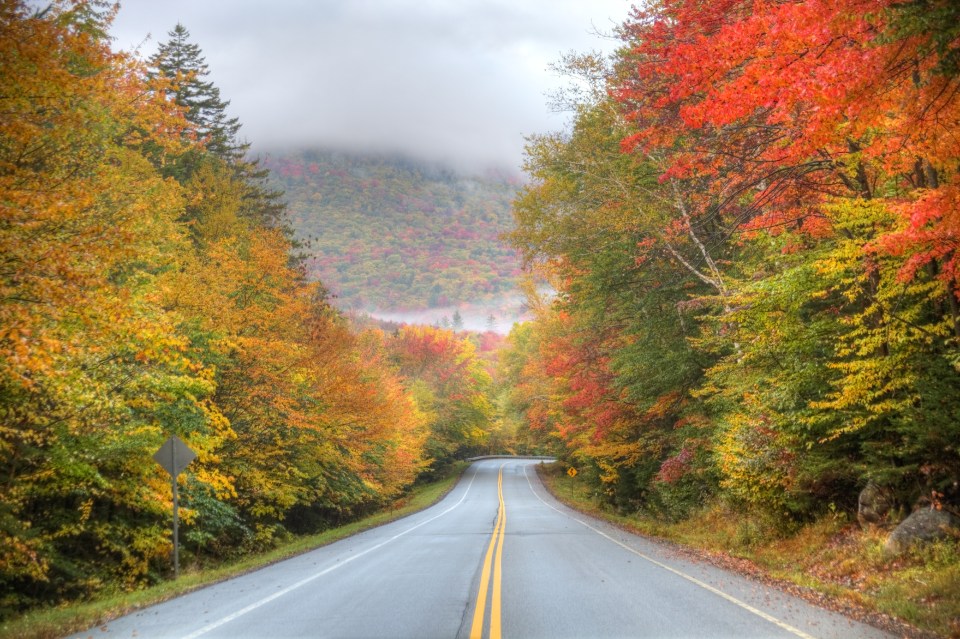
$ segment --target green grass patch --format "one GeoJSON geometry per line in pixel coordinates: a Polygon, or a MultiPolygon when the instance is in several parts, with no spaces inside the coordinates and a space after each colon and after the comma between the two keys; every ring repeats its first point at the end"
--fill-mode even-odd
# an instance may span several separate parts
{"type": "Polygon", "coordinates": [[[642,515],[620,515],[605,507],[587,484],[547,466],[540,474],[548,488],[559,500],[580,511],[611,522],[632,531],[721,555],[735,568],[744,568],[744,559],[750,570],[813,590],[846,606],[852,605],[868,612],[889,615],[925,632],[944,637],[960,637],[960,540],[948,540],[913,549],[893,558],[882,550],[888,531],[864,530],[841,515],[829,516],[785,536],[763,521],[733,511],[721,505],[713,505],[675,524],[642,515]]]}
{"type": "Polygon", "coordinates": [[[248,557],[213,568],[184,570],[178,580],[165,582],[149,587],[129,592],[104,592],[94,601],[32,611],[22,616],[5,622],[0,628],[0,636],[4,639],[53,639],[92,628],[90,635],[96,636],[96,626],[128,613],[252,571],[320,547],[358,533],[399,519],[424,509],[436,503],[451,490],[468,464],[464,462],[456,466],[446,478],[418,487],[390,507],[373,515],[340,527],[324,531],[315,535],[301,537],[265,553],[248,557]]]}

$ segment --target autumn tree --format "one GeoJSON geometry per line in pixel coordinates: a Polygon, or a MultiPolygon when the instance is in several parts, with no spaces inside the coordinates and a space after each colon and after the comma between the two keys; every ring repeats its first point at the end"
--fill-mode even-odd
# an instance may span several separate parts
{"type": "Polygon", "coordinates": [[[479,450],[493,414],[489,394],[491,379],[476,356],[475,347],[468,339],[449,330],[423,326],[403,326],[388,343],[390,359],[416,400],[418,408],[428,416],[429,430],[424,452],[432,462],[434,470],[442,469],[457,458],[479,450]]]}
{"type": "MultiPolygon", "coordinates": [[[[695,410],[682,390],[693,386],[702,370],[686,339],[698,335],[695,319],[682,305],[693,293],[710,294],[697,275],[698,246],[667,228],[674,194],[656,182],[656,167],[620,153],[620,140],[628,131],[615,103],[607,98],[601,86],[588,94],[593,101],[574,105],[577,115],[571,132],[533,138],[527,148],[526,169],[533,179],[515,201],[516,228],[510,236],[530,267],[545,275],[559,293],[549,306],[537,301],[534,333],[521,344],[539,344],[534,351],[525,346],[524,379],[511,401],[526,411],[531,440],[563,443],[563,457],[612,502],[623,508],[660,508],[664,501],[653,489],[659,470],[684,443],[674,427],[685,413],[695,410]]],[[[570,70],[578,76],[603,72],[592,81],[604,82],[610,72],[591,57],[570,58],[570,70]]]]}
{"type": "Polygon", "coordinates": [[[907,503],[925,493],[941,501],[956,483],[953,409],[942,399],[957,390],[957,297],[955,247],[955,138],[957,33],[947,3],[758,3],[665,1],[638,8],[622,29],[625,46],[607,66],[586,55],[565,60],[587,90],[576,95],[571,132],[532,138],[526,167],[532,181],[515,202],[517,228],[510,236],[529,266],[549,274],[559,295],[533,326],[542,353],[524,352],[534,378],[551,390],[523,403],[531,431],[545,423],[567,443],[567,459],[578,462],[613,502],[678,514],[719,490],[726,499],[785,523],[815,516],[831,504],[853,508],[852,496],[869,480],[886,483],[907,503]]]}
{"type": "MultiPolygon", "coordinates": [[[[954,207],[958,150],[951,132],[960,104],[953,67],[958,45],[948,3],[924,3],[925,28],[917,29],[917,5],[888,3],[718,3],[708,8],[680,0],[638,11],[626,28],[636,43],[629,56],[633,71],[617,93],[638,129],[625,139],[625,148],[636,153],[666,152],[665,178],[705,178],[716,207],[701,206],[701,214],[734,219],[727,228],[761,232],[756,237],[789,231],[793,237],[780,250],[805,252],[810,260],[819,248],[844,247],[829,261],[817,261],[821,287],[842,263],[844,279],[829,289],[841,296],[833,307],[842,320],[831,338],[844,346],[826,354],[826,369],[844,374],[822,376],[834,389],[828,402],[807,394],[802,423],[825,423],[842,416],[845,424],[810,446],[835,446],[840,441],[859,450],[854,459],[870,459],[857,478],[901,476],[898,485],[904,497],[922,490],[938,492],[955,481],[932,442],[951,435],[949,410],[937,399],[955,385],[954,353],[958,322],[954,207]],[[910,362],[914,356],[932,363],[938,379],[925,378],[910,362]],[[909,444],[901,438],[905,415],[916,429],[909,444]],[[880,449],[892,456],[885,461],[874,456],[880,449]],[[923,334],[925,345],[908,337],[923,334]],[[923,406],[921,417],[911,407],[923,406]]],[[[782,438],[783,428],[767,409],[765,429],[782,438]]],[[[769,272],[771,287],[784,271],[763,268],[757,279],[769,272]]],[[[767,372],[774,384],[783,371],[767,372]]],[[[729,346],[746,351],[742,340],[729,346]]]]}
{"type": "Polygon", "coordinates": [[[34,606],[88,598],[103,589],[134,589],[162,578],[169,565],[170,479],[150,457],[171,433],[182,437],[199,457],[181,477],[185,560],[218,559],[267,547],[290,534],[320,529],[386,504],[410,485],[425,467],[423,448],[428,420],[382,350],[356,338],[327,302],[322,284],[307,282],[292,261],[290,240],[267,219],[249,214],[248,179],[190,134],[192,124],[133,58],[110,50],[105,32],[113,11],[96,3],[57,2],[40,14],[13,0],[0,1],[0,81],[5,107],[0,123],[0,249],[5,266],[0,275],[0,468],[0,617],[34,606]],[[159,169],[157,159],[189,156],[198,159],[190,175],[173,180],[159,169]]]}
{"type": "Polygon", "coordinates": [[[4,415],[0,446],[4,477],[0,512],[2,607],[5,613],[33,603],[85,595],[106,583],[132,585],[144,580],[169,548],[161,522],[165,511],[164,482],[145,461],[173,429],[193,430],[207,440],[195,445],[204,457],[220,437],[216,409],[207,403],[213,391],[210,371],[190,360],[175,318],[155,302],[156,278],[175,266],[186,245],[176,221],[181,204],[176,186],[163,180],[133,148],[147,138],[176,152],[180,141],[163,137],[163,130],[177,129],[177,115],[144,94],[138,69],[125,57],[111,52],[103,36],[102,20],[110,19],[93,5],[57,3],[41,16],[17,2],[2,3],[2,68],[5,109],[0,125],[0,188],[4,223],[0,235],[4,264],[0,310],[0,404],[4,415]]]}

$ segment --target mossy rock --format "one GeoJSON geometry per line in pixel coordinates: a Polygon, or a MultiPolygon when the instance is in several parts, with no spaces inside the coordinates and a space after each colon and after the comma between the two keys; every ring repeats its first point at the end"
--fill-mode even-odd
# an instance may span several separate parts
{"type": "Polygon", "coordinates": [[[924,508],[914,512],[896,527],[887,540],[885,546],[885,552],[895,555],[903,552],[916,543],[924,543],[946,538],[960,536],[960,519],[946,511],[932,508],[924,508]]]}

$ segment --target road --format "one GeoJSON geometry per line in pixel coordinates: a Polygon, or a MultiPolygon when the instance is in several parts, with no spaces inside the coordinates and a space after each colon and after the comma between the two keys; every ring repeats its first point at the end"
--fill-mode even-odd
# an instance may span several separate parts
{"type": "Polygon", "coordinates": [[[668,548],[567,509],[547,494],[537,478],[533,460],[491,459],[474,463],[448,497],[425,511],[263,569],[137,612],[76,637],[180,637],[189,639],[259,637],[493,637],[756,637],[881,638],[889,635],[730,572],[681,558],[668,548]]]}

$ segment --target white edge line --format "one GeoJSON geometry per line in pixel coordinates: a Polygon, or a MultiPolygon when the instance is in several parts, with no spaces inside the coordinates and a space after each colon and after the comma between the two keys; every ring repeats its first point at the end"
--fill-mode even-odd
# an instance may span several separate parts
{"type": "Polygon", "coordinates": [[[348,557],[329,567],[297,582],[220,619],[209,624],[183,637],[183,639],[195,639],[246,614],[291,592],[365,555],[378,549],[403,536],[449,513],[459,506],[465,499],[479,471],[474,469],[473,476],[460,499],[454,504],[442,512],[387,539],[363,551],[348,557]]]}
{"type": "Polygon", "coordinates": [[[524,467],[524,474],[532,493],[545,505],[555,511],[579,523],[599,535],[639,557],[655,565],[687,580],[734,604],[803,639],[816,639],[816,638],[746,603],[696,578],[666,564],[660,562],[612,537],[582,520],[568,513],[562,511],[545,501],[536,491],[532,485],[528,471],[529,465],[524,467]]]}

